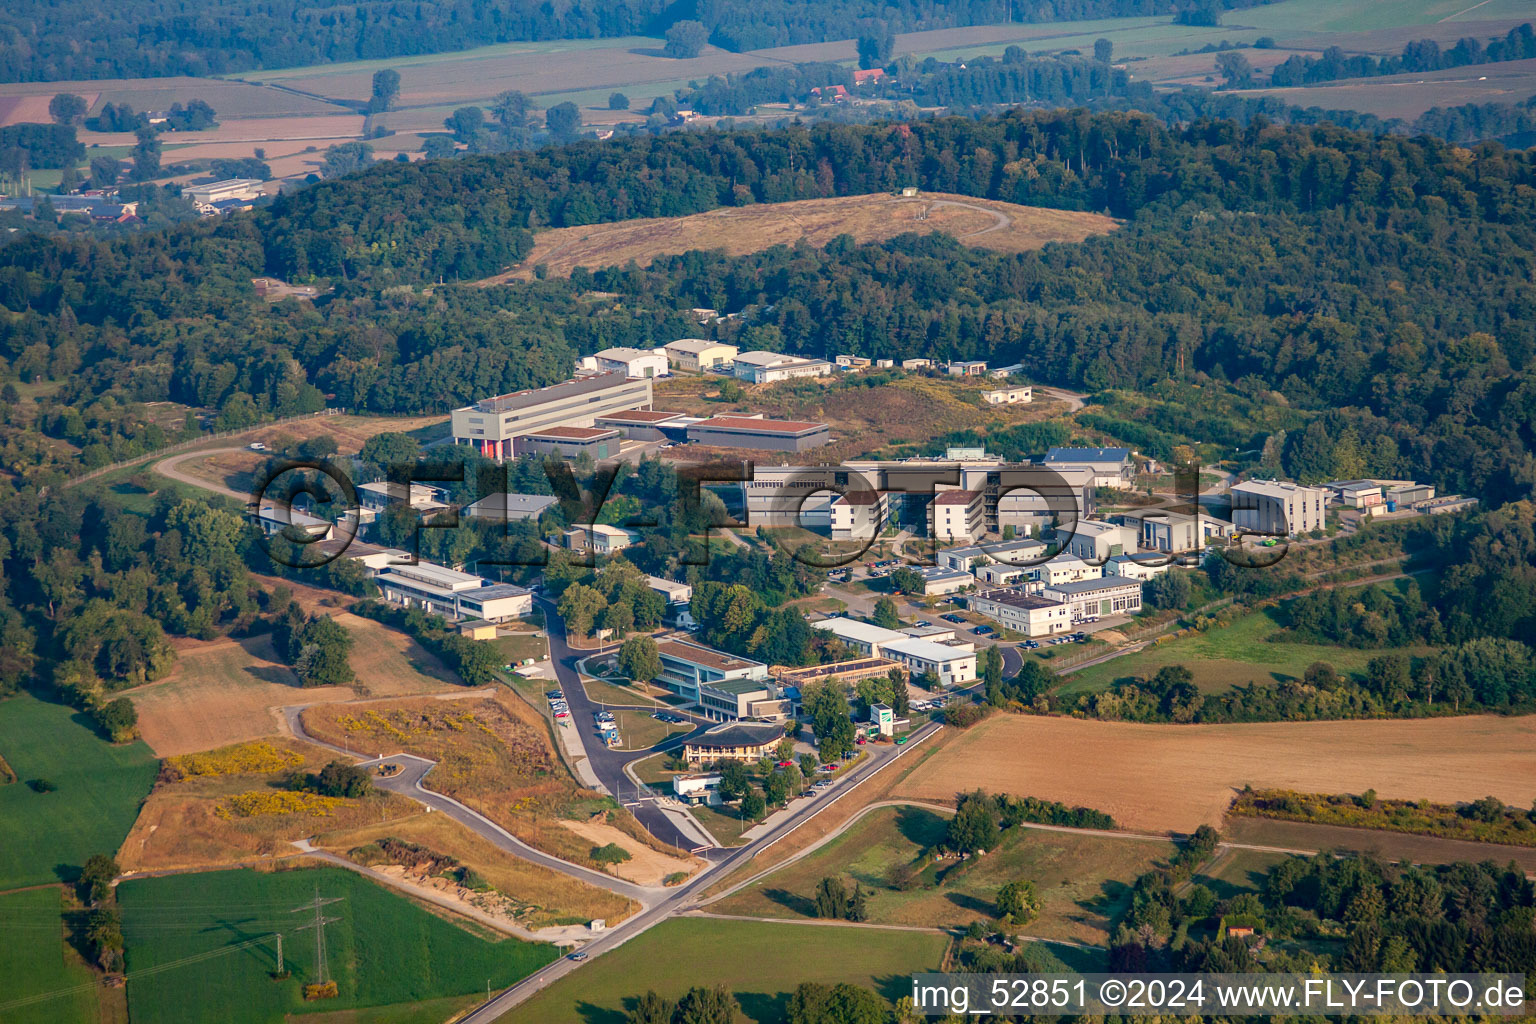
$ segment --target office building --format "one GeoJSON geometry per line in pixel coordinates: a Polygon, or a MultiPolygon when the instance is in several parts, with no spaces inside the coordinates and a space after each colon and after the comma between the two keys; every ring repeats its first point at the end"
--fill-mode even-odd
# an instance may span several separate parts
{"type": "Polygon", "coordinates": [[[687,640],[664,639],[656,642],[663,671],[655,682],[695,705],[701,703],[701,688],[707,685],[716,687],[740,681],[760,683],[770,678],[765,664],[726,653],[687,640]]]}
{"type": "Polygon", "coordinates": [[[958,542],[967,544],[977,539],[985,532],[984,503],[982,491],[944,490],[937,494],[929,504],[929,536],[940,542],[958,542]]]}
{"type": "Polygon", "coordinates": [[[613,347],[598,352],[592,357],[599,372],[620,372],[631,378],[653,378],[667,375],[669,371],[668,355],[664,349],[646,350],[624,347],[613,347]]]}
{"type": "Polygon", "coordinates": [[[812,623],[813,628],[824,630],[838,637],[845,645],[865,655],[884,658],[897,662],[914,675],[931,674],[943,687],[958,686],[976,679],[976,656],[973,648],[954,647],[843,617],[833,617],[812,623]]]}
{"type": "Polygon", "coordinates": [[[733,373],[737,378],[756,384],[769,383],[796,378],[826,376],[832,372],[832,364],[826,360],[808,359],[764,351],[751,351],[737,354],[732,361],[733,373]]]}
{"type": "Polygon", "coordinates": [[[1149,510],[1139,514],[1140,538],[1140,550],[1170,553],[1192,551],[1231,536],[1234,531],[1234,524],[1202,514],[1194,515],[1162,510],[1149,510]]]}
{"type": "Polygon", "coordinates": [[[754,762],[772,754],[785,735],[783,726],[770,723],[735,722],[716,727],[686,741],[682,751],[684,759],[690,764],[698,765],[727,761],[754,762]]]}
{"type": "Polygon", "coordinates": [[[1135,615],[1141,610],[1142,581],[1119,576],[1110,576],[1048,585],[1041,592],[1040,597],[1069,605],[1073,622],[1110,615],[1135,615]]]}
{"type": "Polygon", "coordinates": [[[1306,487],[1292,482],[1248,480],[1230,488],[1233,525],[1240,530],[1268,536],[1292,536],[1322,529],[1325,523],[1325,507],[1328,492],[1321,488],[1306,487]]]}
{"type": "Polygon", "coordinates": [[[966,599],[967,606],[973,611],[994,621],[1006,628],[1031,637],[1069,632],[1073,623],[1070,604],[1029,593],[1014,586],[982,591],[966,599]]]}
{"type": "Polygon", "coordinates": [[[527,589],[510,585],[491,583],[479,577],[428,562],[418,562],[412,565],[391,564],[379,571],[374,579],[386,601],[423,610],[455,621],[478,618],[494,623],[527,616],[532,610],[532,595],[527,589]]]}
{"type": "Polygon", "coordinates": [[[1081,448],[1051,447],[1042,463],[1048,468],[1085,467],[1093,470],[1095,487],[1125,488],[1133,485],[1135,474],[1134,462],[1129,449],[1121,447],[1099,448],[1081,448]]]}
{"type": "Polygon", "coordinates": [[[739,350],[736,346],[705,339],[680,339],[664,346],[671,365],[677,370],[697,373],[731,365],[739,350]]]}
{"type": "Polygon", "coordinates": [[[465,506],[462,511],[471,518],[488,519],[500,521],[515,521],[536,519],[558,503],[558,499],[550,495],[539,495],[498,493],[489,495],[465,506]]]}
{"type": "Polygon", "coordinates": [[[632,379],[622,372],[596,374],[541,388],[496,396],[453,411],[451,418],[453,443],[471,445],[485,457],[504,459],[514,456],[514,438],[554,427],[593,427],[597,417],[626,410],[649,409],[652,404],[652,382],[648,379],[632,379]]]}
{"type": "Polygon", "coordinates": [[[1136,525],[1122,525],[1096,520],[1083,519],[1065,524],[1057,530],[1058,542],[1065,541],[1065,550],[1075,557],[1097,564],[1102,564],[1109,557],[1137,551],[1140,532],[1136,525]]]}

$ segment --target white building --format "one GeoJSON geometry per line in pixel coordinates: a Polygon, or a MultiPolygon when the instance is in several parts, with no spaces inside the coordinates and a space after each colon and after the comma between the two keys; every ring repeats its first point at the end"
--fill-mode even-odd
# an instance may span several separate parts
{"type": "Polygon", "coordinates": [[[954,593],[975,585],[977,579],[969,573],[940,566],[918,567],[914,570],[923,578],[923,595],[928,596],[940,596],[954,593]]]}
{"type": "Polygon", "coordinates": [[[1141,581],[1146,581],[1168,570],[1167,556],[1160,553],[1153,553],[1140,557],[1122,554],[1110,557],[1104,564],[1103,571],[1105,577],[1118,576],[1141,581]]]}
{"type": "Polygon", "coordinates": [[[832,500],[828,509],[831,535],[834,540],[869,540],[879,535],[889,516],[888,495],[884,492],[863,489],[848,491],[832,500]]]}
{"type": "Polygon", "coordinates": [[[985,532],[983,494],[979,491],[957,490],[945,490],[939,492],[928,506],[930,535],[937,541],[971,543],[985,532]]]}
{"type": "Polygon", "coordinates": [[[973,611],[997,622],[1004,627],[1031,637],[1068,632],[1072,624],[1071,609],[1068,604],[1026,592],[1017,588],[1009,587],[983,591],[967,599],[967,605],[973,611]]]}
{"type": "Polygon", "coordinates": [[[685,775],[675,776],[672,783],[675,795],[689,804],[696,805],[702,804],[717,805],[722,802],[718,792],[718,787],[722,777],[719,773],[707,774],[685,775]]]}
{"type": "Polygon", "coordinates": [[[813,627],[831,632],[850,647],[865,654],[898,662],[915,675],[932,674],[944,688],[972,682],[976,677],[976,655],[973,649],[967,650],[924,639],[911,637],[904,633],[841,617],[834,617],[812,623],[813,627]]]}
{"type": "Polygon", "coordinates": [[[733,361],[733,373],[737,378],[756,384],[768,383],[797,378],[826,376],[832,372],[832,363],[826,360],[805,359],[780,353],[761,351],[751,351],[736,354],[733,361]]]}
{"type": "Polygon", "coordinates": [[[1166,553],[1179,553],[1206,546],[1212,541],[1230,537],[1234,531],[1233,524],[1204,514],[1194,515],[1162,510],[1150,510],[1140,514],[1140,548],[1144,551],[1158,551],[1166,553]]]}
{"type": "Polygon", "coordinates": [[[691,601],[692,589],[689,584],[654,576],[647,576],[648,588],[657,592],[672,606],[686,605],[691,601]]]}
{"type": "Polygon", "coordinates": [[[404,503],[418,512],[432,512],[447,508],[440,489],[417,483],[406,485],[382,481],[361,484],[356,487],[360,506],[375,511],[383,511],[392,505],[404,503]]]}
{"type": "Polygon", "coordinates": [[[1000,367],[996,367],[989,370],[986,375],[989,379],[1000,380],[1023,373],[1023,365],[1019,363],[1015,363],[1000,367]]]}
{"type": "Polygon", "coordinates": [[[1075,557],[1097,564],[1102,564],[1108,558],[1137,550],[1140,532],[1136,525],[1124,526],[1097,520],[1082,519],[1062,526],[1057,531],[1058,539],[1065,538],[1067,542],[1065,550],[1075,557]]]}
{"type": "Polygon", "coordinates": [[[1081,448],[1051,447],[1044,459],[1045,467],[1058,470],[1066,467],[1091,469],[1094,476],[1094,487],[1124,488],[1134,484],[1135,466],[1129,449],[1121,447],[1103,448],[1081,448]]]}
{"type": "Polygon", "coordinates": [[[604,524],[595,524],[571,528],[563,534],[565,546],[574,550],[590,548],[596,555],[611,555],[639,541],[640,537],[635,532],[604,524]]]}
{"type": "Polygon", "coordinates": [[[1023,563],[1033,560],[1046,550],[1046,546],[1039,541],[1020,539],[944,549],[936,552],[935,560],[937,564],[962,571],[974,572],[978,565],[990,562],[1018,567],[1026,567],[1023,563]]]}
{"type": "Polygon", "coordinates": [[[1027,567],[1017,566],[1000,563],[988,563],[974,566],[971,572],[978,583],[989,587],[1012,586],[1031,579],[1031,570],[1027,567]]]}
{"type": "Polygon", "coordinates": [[[450,620],[481,619],[494,623],[527,616],[532,610],[532,595],[527,589],[510,585],[492,583],[479,577],[428,562],[419,562],[413,565],[392,564],[379,571],[374,579],[386,601],[444,616],[450,620]]]}
{"type": "Polygon", "coordinates": [[[903,360],[900,365],[903,370],[917,370],[928,369],[932,367],[932,360],[925,358],[914,358],[903,360]]]}
{"type": "Polygon", "coordinates": [[[1070,605],[1073,622],[1110,615],[1135,615],[1141,610],[1142,581],[1119,576],[1109,576],[1045,586],[1041,593],[1041,597],[1070,605]]]}
{"type": "Polygon", "coordinates": [[[485,399],[452,412],[451,427],[454,444],[468,443],[487,458],[504,459],[514,456],[514,439],[552,428],[566,427],[591,428],[598,417],[625,411],[652,409],[652,382],[648,379],[633,379],[623,372],[608,372],[569,380],[543,388],[526,390],[485,399]]]}
{"type": "Polygon", "coordinates": [[[1306,487],[1292,482],[1250,480],[1234,485],[1230,490],[1232,502],[1232,523],[1240,530],[1271,536],[1292,536],[1323,528],[1328,491],[1321,488],[1306,487]]]}
{"type": "Polygon", "coordinates": [[[1049,586],[1058,584],[1096,579],[1102,576],[1101,568],[1069,554],[1060,554],[1045,562],[1030,568],[1031,578],[1049,586]]]}
{"type": "Polygon", "coordinates": [[[984,391],[982,395],[983,400],[990,405],[1006,405],[1023,404],[1032,402],[1032,386],[1018,386],[984,391]]]}
{"type": "Polygon", "coordinates": [[[335,536],[334,523],[293,509],[288,505],[270,501],[261,501],[253,516],[265,536],[272,536],[292,526],[289,536],[303,535],[321,541],[333,540],[335,536]]]}
{"type": "Polygon", "coordinates": [[[261,180],[237,178],[222,180],[204,184],[186,186],[181,193],[195,204],[213,204],[230,200],[253,201],[263,195],[261,180]]]}
{"type": "Polygon", "coordinates": [[[632,378],[651,378],[665,376],[669,373],[668,355],[665,349],[644,350],[626,347],[616,347],[602,350],[593,355],[598,370],[604,372],[622,372],[632,378]]]}
{"type": "Polygon", "coordinates": [[[690,372],[701,372],[732,363],[739,350],[736,346],[705,339],[679,339],[664,346],[670,364],[679,370],[690,372]]]}
{"type": "Polygon", "coordinates": [[[951,376],[980,376],[987,373],[987,362],[978,360],[960,361],[953,360],[946,364],[946,372],[951,376]]]}
{"type": "Polygon", "coordinates": [[[464,506],[463,512],[473,518],[491,519],[504,522],[536,519],[558,503],[558,499],[549,495],[540,495],[509,493],[495,493],[464,506]]]}

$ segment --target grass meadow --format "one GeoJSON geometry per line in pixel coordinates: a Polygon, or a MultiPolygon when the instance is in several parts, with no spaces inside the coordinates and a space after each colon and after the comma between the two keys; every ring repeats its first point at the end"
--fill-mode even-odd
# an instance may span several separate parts
{"type": "Polygon", "coordinates": [[[48,886],[0,895],[0,932],[7,938],[0,946],[0,1019],[9,1024],[96,1024],[98,1013],[94,973],[65,948],[60,891],[56,887],[48,886]],[[50,993],[59,993],[51,998],[39,998],[50,993]]]}
{"type": "Polygon", "coordinates": [[[483,993],[487,984],[503,988],[556,958],[555,947],[507,938],[494,941],[429,912],[351,872],[336,868],[266,873],[240,870],[129,880],[117,887],[127,945],[128,1003],[134,1024],[281,1024],[288,1015],[323,1009],[330,1012],[418,1003],[483,993]],[[303,1001],[301,987],[314,979],[314,932],[297,930],[314,915],[292,912],[318,895],[341,898],[323,909],[336,920],[324,929],[329,972],[339,986],[339,997],[321,1006],[303,1001]],[[274,981],[275,943],[270,937],[281,931],[288,978],[274,981]]]}
{"type": "Polygon", "coordinates": [[[23,694],[0,703],[0,752],[18,779],[0,789],[0,890],[73,879],[82,863],[94,853],[114,853],[123,841],[153,783],[158,766],[148,746],[141,742],[115,746],[100,738],[77,711],[23,694]],[[26,783],[43,778],[55,786],[52,792],[38,793],[26,783]]]}

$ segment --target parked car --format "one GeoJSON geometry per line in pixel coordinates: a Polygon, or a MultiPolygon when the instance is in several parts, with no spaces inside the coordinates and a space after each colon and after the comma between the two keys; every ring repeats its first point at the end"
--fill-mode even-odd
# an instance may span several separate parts
{"type": "Polygon", "coordinates": [[[942,620],[953,623],[962,623],[966,621],[963,616],[955,613],[948,613],[940,616],[942,620]]]}
{"type": "Polygon", "coordinates": [[[564,698],[563,691],[557,689],[546,692],[546,698],[550,700],[559,700],[564,698]]]}
{"type": "Polygon", "coordinates": [[[925,627],[929,627],[933,625],[932,621],[926,620],[918,620],[915,624],[915,626],[920,628],[925,627]]]}
{"type": "Polygon", "coordinates": [[[793,761],[787,760],[783,760],[776,763],[775,767],[780,768],[786,768],[793,767],[796,763],[793,761]]]}
{"type": "Polygon", "coordinates": [[[977,635],[985,636],[993,634],[995,631],[992,627],[984,624],[973,627],[973,632],[977,635]]]}
{"type": "Polygon", "coordinates": [[[1036,649],[1040,646],[1038,642],[1033,640],[1025,640],[1021,646],[1026,649],[1036,649]]]}
{"type": "Polygon", "coordinates": [[[263,443],[258,441],[259,442],[253,442],[248,445],[249,450],[259,452],[264,452],[268,450],[267,446],[263,443]]]}

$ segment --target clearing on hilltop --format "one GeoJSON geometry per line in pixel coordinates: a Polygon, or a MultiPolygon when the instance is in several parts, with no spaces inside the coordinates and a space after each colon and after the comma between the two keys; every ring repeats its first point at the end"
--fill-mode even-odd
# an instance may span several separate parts
{"type": "Polygon", "coordinates": [[[943,193],[923,193],[912,197],[878,194],[828,198],[720,209],[683,217],[642,219],[554,229],[536,234],[534,248],[521,264],[483,283],[496,284],[515,279],[529,279],[540,264],[553,276],[568,276],[574,267],[596,268],[637,263],[644,266],[660,256],[699,250],[721,250],[734,257],[803,241],[817,248],[846,233],[858,243],[876,242],[907,233],[948,233],[966,244],[1003,252],[1021,252],[1040,248],[1051,242],[1076,242],[1113,230],[1120,222],[1103,214],[1036,207],[943,193]]]}

